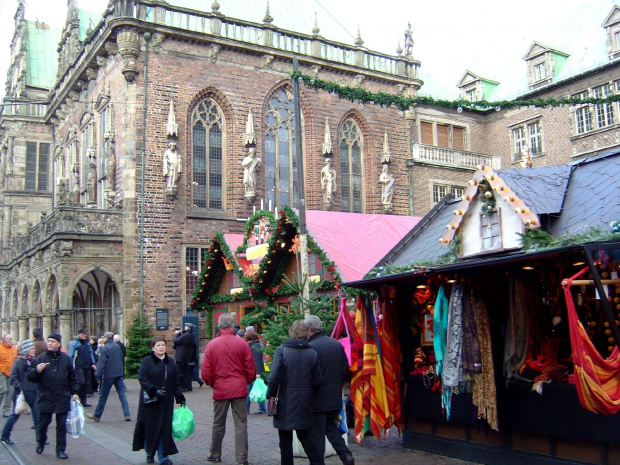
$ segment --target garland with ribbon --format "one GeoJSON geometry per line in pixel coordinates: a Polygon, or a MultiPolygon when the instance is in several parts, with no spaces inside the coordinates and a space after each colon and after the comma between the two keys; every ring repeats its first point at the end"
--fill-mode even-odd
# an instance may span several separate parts
{"type": "Polygon", "coordinates": [[[386,108],[393,105],[401,111],[405,111],[416,104],[455,109],[459,111],[465,110],[485,112],[493,109],[498,110],[531,106],[544,108],[549,107],[558,107],[591,104],[599,104],[616,102],[620,101],[620,94],[599,98],[585,97],[587,98],[576,97],[555,99],[555,98],[524,100],[520,99],[495,101],[482,100],[474,102],[461,99],[454,100],[436,99],[429,96],[407,97],[381,92],[376,93],[368,91],[360,87],[342,86],[334,82],[322,80],[302,73],[295,70],[291,75],[291,79],[297,79],[304,83],[307,87],[328,92],[348,101],[379,105],[386,108]]]}

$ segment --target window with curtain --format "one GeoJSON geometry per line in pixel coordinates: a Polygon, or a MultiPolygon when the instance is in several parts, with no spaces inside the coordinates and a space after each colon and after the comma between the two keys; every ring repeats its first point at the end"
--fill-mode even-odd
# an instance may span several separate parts
{"type": "Polygon", "coordinates": [[[191,124],[192,130],[192,197],[193,207],[199,209],[222,210],[224,206],[223,191],[223,173],[225,122],[222,110],[213,99],[205,99],[197,105],[192,114],[191,124]]]}
{"type": "Polygon", "coordinates": [[[275,92],[269,99],[265,116],[266,127],[264,164],[265,170],[265,200],[268,206],[271,201],[275,207],[287,205],[298,208],[299,200],[299,189],[294,130],[295,121],[293,93],[289,90],[284,88],[275,92]]]}
{"type": "Polygon", "coordinates": [[[343,123],[340,133],[340,143],[339,147],[340,165],[340,180],[339,185],[341,196],[341,210],[347,212],[363,213],[362,196],[362,171],[363,149],[363,137],[360,129],[356,122],[352,119],[348,119],[343,123]]]}
{"type": "Polygon", "coordinates": [[[427,121],[421,121],[421,140],[422,144],[448,148],[451,148],[457,150],[465,150],[465,128],[463,127],[450,124],[439,123],[427,121]]]}

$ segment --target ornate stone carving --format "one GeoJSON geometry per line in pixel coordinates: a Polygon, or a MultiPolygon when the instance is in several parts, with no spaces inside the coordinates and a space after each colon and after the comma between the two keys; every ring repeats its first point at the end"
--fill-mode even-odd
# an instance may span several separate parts
{"type": "Polygon", "coordinates": [[[112,42],[106,42],[104,46],[104,48],[109,55],[113,56],[117,54],[118,52],[118,45],[112,42]]]}
{"type": "Polygon", "coordinates": [[[214,44],[212,44],[209,49],[209,58],[212,63],[214,63],[217,61],[219,54],[221,50],[221,46],[214,44]]]}
{"type": "Polygon", "coordinates": [[[360,87],[364,81],[366,77],[363,75],[359,74],[355,76],[354,75],[353,81],[354,79],[354,85],[360,87]]]}
{"type": "Polygon", "coordinates": [[[390,163],[390,158],[391,156],[389,146],[387,129],[385,129],[384,138],[383,148],[383,152],[381,158],[381,163],[383,164],[390,163]]]}
{"type": "Polygon", "coordinates": [[[178,137],[178,125],[176,122],[176,118],[174,110],[174,105],[172,99],[170,100],[169,109],[168,120],[166,128],[166,132],[168,136],[173,137],[178,137]]]}
{"type": "Polygon", "coordinates": [[[270,69],[275,57],[274,56],[269,54],[265,54],[262,58],[262,68],[265,69],[270,69]]]}
{"type": "Polygon", "coordinates": [[[96,58],[96,62],[97,66],[101,67],[105,67],[107,64],[107,58],[103,56],[97,56],[96,58]]]}
{"type": "Polygon", "coordinates": [[[140,48],[139,43],[139,35],[137,30],[130,28],[123,28],[117,35],[117,39],[118,51],[123,60],[123,66],[121,70],[127,82],[134,83],[139,73],[137,66],[137,62],[140,48]]]}
{"type": "Polygon", "coordinates": [[[165,38],[165,35],[161,33],[153,33],[152,36],[151,41],[151,45],[152,47],[156,47],[162,43],[165,38]]]}
{"type": "Polygon", "coordinates": [[[382,200],[383,208],[385,213],[390,213],[392,209],[392,203],[394,183],[394,176],[389,173],[389,164],[383,164],[382,172],[379,178],[379,183],[383,184],[381,202],[382,200]]]}
{"type": "Polygon", "coordinates": [[[332,165],[332,159],[329,157],[325,157],[325,165],[321,171],[321,189],[323,193],[323,205],[326,210],[331,210],[333,203],[333,196],[337,190],[336,177],[336,172],[332,165]]]}
{"type": "Polygon", "coordinates": [[[311,65],[310,71],[311,75],[315,77],[315,78],[318,77],[319,72],[321,69],[322,68],[318,65],[313,65],[312,67],[311,65]]]}
{"type": "Polygon", "coordinates": [[[324,156],[331,156],[333,152],[333,148],[331,140],[330,127],[329,128],[328,118],[326,118],[325,128],[324,141],[322,147],[322,151],[324,156]]]}
{"type": "Polygon", "coordinates": [[[248,118],[246,122],[246,128],[244,138],[244,146],[255,146],[255,138],[253,118],[251,109],[248,114],[248,118]]]}
{"type": "Polygon", "coordinates": [[[251,206],[256,194],[256,185],[257,175],[256,171],[261,167],[261,159],[256,156],[256,151],[255,147],[248,147],[248,155],[242,160],[242,166],[244,170],[243,181],[245,192],[244,197],[247,204],[251,206]]]}

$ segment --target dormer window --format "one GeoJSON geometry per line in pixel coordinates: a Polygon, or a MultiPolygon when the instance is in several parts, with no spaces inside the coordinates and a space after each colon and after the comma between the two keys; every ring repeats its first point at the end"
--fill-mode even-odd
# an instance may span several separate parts
{"type": "Polygon", "coordinates": [[[477,101],[477,98],[475,88],[474,90],[470,90],[466,91],[466,93],[465,97],[467,101],[473,102],[477,101]]]}
{"type": "Polygon", "coordinates": [[[610,61],[620,56],[620,6],[615,5],[612,9],[603,23],[602,26],[606,30],[607,38],[608,54],[610,61]]]}
{"type": "Polygon", "coordinates": [[[542,62],[535,65],[534,66],[534,81],[536,82],[544,79],[547,77],[547,73],[545,64],[546,63],[542,62]]]}

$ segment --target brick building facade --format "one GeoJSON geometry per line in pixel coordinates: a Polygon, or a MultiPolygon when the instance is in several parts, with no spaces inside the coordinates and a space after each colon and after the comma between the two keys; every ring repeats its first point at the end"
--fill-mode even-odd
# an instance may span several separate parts
{"type": "MultiPolygon", "coordinates": [[[[371,91],[414,96],[423,85],[411,49],[392,57],[366,50],[360,37],[350,46],[322,37],[318,24],[309,34],[280,29],[267,11],[261,23],[224,17],[217,2],[203,12],[150,0],[113,0],[102,16],[80,10],[70,0],[66,26],[61,32],[24,18],[24,2],[18,3],[11,72],[8,77],[6,102],[11,102],[2,115],[0,198],[2,210],[0,292],[2,331],[22,340],[36,327],[61,332],[66,342],[82,326],[94,335],[109,330],[123,334],[127,323],[143,301],[145,313],[154,319],[156,308],[169,308],[171,327],[181,320],[200,270],[201,258],[215,232],[241,232],[253,211],[297,202],[294,117],[291,75],[295,56],[304,74],[371,91]],[[52,89],[31,78],[30,59],[48,41],[59,43],[52,89]],[[245,185],[243,162],[252,147],[261,161],[252,190],[245,185]],[[168,180],[164,172],[164,156],[173,141],[180,161],[179,178],[168,180]]],[[[461,111],[419,106],[403,113],[394,108],[352,103],[326,92],[316,92],[301,85],[300,97],[306,208],[422,216],[447,192],[459,195],[477,164],[490,164],[496,169],[518,162],[514,149],[518,126],[542,136],[541,149],[534,154],[534,164],[560,164],[620,144],[618,103],[614,103],[609,124],[577,133],[574,108],[461,111]],[[332,158],[339,189],[326,205],[320,177],[326,158],[332,158]],[[394,180],[389,206],[384,203],[379,179],[385,164],[394,180]],[[332,153],[325,154],[326,131],[332,141],[332,153]]],[[[615,92],[620,91],[615,58],[598,70],[531,90],[531,96],[564,96],[609,84],[615,92]]],[[[475,78],[462,88],[476,86],[475,78]]],[[[615,24],[615,12],[606,21],[615,24]]]]}

